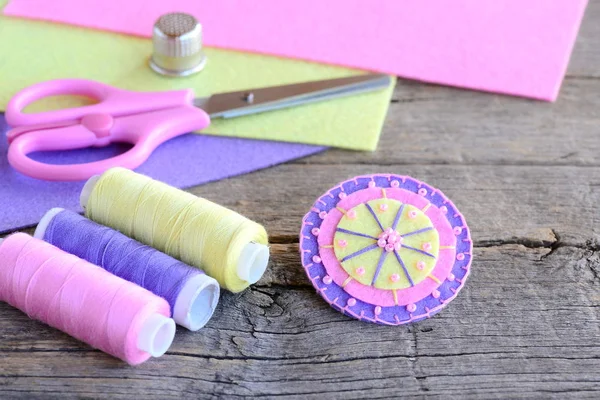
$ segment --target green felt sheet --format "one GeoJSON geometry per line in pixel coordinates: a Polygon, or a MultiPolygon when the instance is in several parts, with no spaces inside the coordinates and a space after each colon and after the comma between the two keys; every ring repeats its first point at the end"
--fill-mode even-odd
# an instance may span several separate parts
{"type": "MultiPolygon", "coordinates": [[[[23,87],[45,80],[63,78],[82,78],[96,80],[125,89],[148,91],[193,88],[199,97],[219,92],[347,76],[363,72],[352,69],[262,55],[207,48],[208,63],[204,71],[192,77],[174,78],[157,75],[146,65],[151,52],[151,41],[147,39],[91,30],[65,25],[6,17],[2,15],[0,19],[0,109],[4,110],[9,99],[23,87]]],[[[215,120],[203,133],[209,134],[313,144],[359,150],[375,150],[393,89],[393,85],[386,90],[266,113],[227,120],[215,120]]],[[[34,104],[28,111],[81,105],[81,98],[59,97],[34,104]]],[[[0,8],[6,1],[0,0],[0,8]]]]}

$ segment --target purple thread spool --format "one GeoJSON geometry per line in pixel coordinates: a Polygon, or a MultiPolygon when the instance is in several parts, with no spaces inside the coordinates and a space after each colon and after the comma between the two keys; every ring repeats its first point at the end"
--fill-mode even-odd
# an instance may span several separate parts
{"type": "Polygon", "coordinates": [[[216,280],[208,276],[203,272],[154,249],[144,245],[112,229],[96,223],[76,213],[59,208],[54,208],[47,212],[36,229],[35,237],[99,266],[116,275],[139,285],[161,297],[165,298],[171,307],[171,312],[176,323],[195,332],[206,324],[212,315],[218,303],[220,288],[216,280]]]}

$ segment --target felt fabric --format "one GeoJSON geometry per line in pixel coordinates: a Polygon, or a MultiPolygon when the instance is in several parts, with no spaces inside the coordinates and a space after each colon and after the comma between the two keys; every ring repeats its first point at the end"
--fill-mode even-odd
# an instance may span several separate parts
{"type": "MultiPolygon", "coordinates": [[[[141,173],[179,188],[185,188],[249,172],[323,151],[323,147],[284,143],[189,134],[175,138],[161,145],[137,171],[141,173]]],[[[6,157],[7,145],[5,134],[6,129],[4,117],[0,112],[0,233],[6,232],[37,224],[41,217],[52,207],[60,207],[74,211],[82,211],[79,202],[79,196],[84,182],[53,182],[37,180],[18,173],[9,165],[6,157]]],[[[34,153],[34,158],[40,161],[61,164],[86,162],[114,156],[126,150],[124,146],[117,145],[106,147],[56,153],[34,153]]]]}
{"type": "Polygon", "coordinates": [[[588,0],[504,0],[496,1],[466,0],[443,0],[434,2],[419,0],[380,0],[373,2],[358,0],[309,0],[297,1],[261,0],[259,4],[244,0],[139,0],[135,1],[101,0],[13,0],[5,12],[12,15],[50,20],[149,37],[152,25],[159,15],[176,10],[194,14],[203,25],[206,45],[317,61],[383,72],[424,81],[548,100],[556,99],[583,14],[588,0]]]}
{"type": "MultiPolygon", "coordinates": [[[[345,271],[360,283],[387,290],[408,288],[412,285],[407,276],[398,270],[398,263],[393,253],[386,255],[376,278],[375,275],[376,267],[382,255],[380,246],[354,257],[350,256],[375,243],[373,239],[382,237],[382,230],[364,203],[352,208],[354,212],[351,219],[346,214],[338,224],[333,243],[336,256],[339,260],[349,257],[346,261],[341,264],[345,271]],[[396,280],[390,279],[396,273],[396,280]],[[359,236],[356,233],[372,237],[359,236]]],[[[367,202],[385,229],[391,228],[402,238],[397,251],[411,275],[412,282],[419,282],[426,278],[434,268],[439,249],[439,241],[438,232],[434,229],[430,220],[421,210],[413,206],[390,199],[385,198],[367,202]],[[429,243],[431,248],[427,251],[435,257],[430,257],[410,249],[421,249],[425,243],[429,243]],[[394,227],[394,221],[399,213],[399,219],[394,227]],[[418,234],[413,234],[427,228],[431,228],[418,234]]]]}
{"type": "Polygon", "coordinates": [[[337,185],[318,198],[304,218],[300,234],[300,249],[302,263],[307,274],[319,294],[338,311],[363,321],[389,325],[405,324],[429,317],[438,312],[453,299],[464,285],[470,270],[472,255],[472,240],[464,218],[452,203],[437,189],[410,177],[384,174],[376,174],[356,177],[337,185]],[[419,262],[426,258],[433,258],[434,265],[419,262]],[[356,259],[360,262],[351,265],[356,259]]]}
{"type": "MultiPolygon", "coordinates": [[[[149,68],[148,59],[152,51],[151,40],[57,24],[0,16],[0,52],[3,56],[0,66],[0,110],[4,110],[8,101],[18,90],[41,81],[60,78],[82,78],[100,81],[123,89],[153,91],[193,88],[199,97],[221,92],[354,75],[363,72],[355,70],[294,60],[215,49],[206,49],[208,60],[207,67],[200,73],[186,78],[171,78],[158,75],[149,68]]],[[[393,84],[386,90],[277,111],[226,120],[216,120],[202,133],[247,138],[293,142],[362,150],[375,150],[393,89],[393,84]]],[[[57,108],[79,105],[78,99],[64,97],[32,105],[29,111],[47,110],[50,105],[57,108]]],[[[120,6],[127,7],[127,2],[121,2],[120,6]]],[[[134,22],[138,17],[131,17],[129,21],[134,22]]]]}

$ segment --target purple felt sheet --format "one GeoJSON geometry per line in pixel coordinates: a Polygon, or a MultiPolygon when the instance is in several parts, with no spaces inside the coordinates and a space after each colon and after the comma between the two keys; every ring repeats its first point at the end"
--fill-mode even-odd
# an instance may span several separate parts
{"type": "MultiPolygon", "coordinates": [[[[141,173],[179,188],[190,187],[250,172],[323,151],[324,147],[266,141],[187,134],[171,140],[161,145],[137,171],[141,173]]],[[[12,168],[6,158],[8,144],[4,134],[7,129],[3,114],[0,113],[0,213],[0,234],[35,225],[50,207],[59,207],[80,212],[79,195],[84,182],[52,182],[37,180],[23,175],[12,168]]],[[[57,164],[81,163],[110,157],[123,152],[126,148],[122,145],[116,145],[103,148],[96,148],[73,151],[38,154],[34,155],[35,160],[57,164]]]]}

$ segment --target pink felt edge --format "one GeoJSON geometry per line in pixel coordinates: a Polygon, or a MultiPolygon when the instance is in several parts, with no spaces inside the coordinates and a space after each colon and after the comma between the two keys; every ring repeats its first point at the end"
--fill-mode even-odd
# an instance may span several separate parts
{"type": "Polygon", "coordinates": [[[320,0],[305,0],[301,3],[263,0],[260,7],[241,0],[222,0],[218,2],[195,2],[191,0],[175,0],[168,2],[155,0],[124,2],[101,0],[74,1],[70,0],[14,0],[5,7],[4,14],[73,24],[145,37],[150,36],[152,24],[158,16],[176,9],[196,15],[204,25],[205,45],[309,60],[387,73],[421,81],[552,101],[556,99],[564,76],[586,5],[588,0],[528,0],[526,7],[521,0],[505,0],[498,2],[480,2],[469,0],[440,1],[435,7],[417,0],[402,1],[390,0],[380,2],[377,7],[369,7],[359,0],[331,0],[325,7],[320,0]]]}

